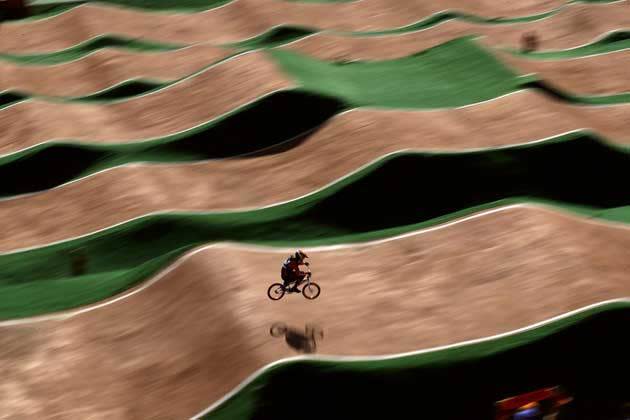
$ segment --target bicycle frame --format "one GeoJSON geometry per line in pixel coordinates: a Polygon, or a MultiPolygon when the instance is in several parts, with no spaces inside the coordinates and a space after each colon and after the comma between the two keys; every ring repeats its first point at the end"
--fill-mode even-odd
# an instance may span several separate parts
{"type": "Polygon", "coordinates": [[[312,273],[309,270],[304,277],[303,279],[297,281],[296,285],[294,286],[296,287],[300,286],[306,282],[307,286],[310,285],[310,281],[312,273]]]}

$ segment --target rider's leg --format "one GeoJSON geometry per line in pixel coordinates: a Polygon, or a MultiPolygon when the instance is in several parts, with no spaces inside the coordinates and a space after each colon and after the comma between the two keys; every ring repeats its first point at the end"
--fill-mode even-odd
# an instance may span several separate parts
{"type": "Polygon", "coordinates": [[[285,290],[291,290],[295,287],[296,281],[296,279],[292,276],[288,275],[284,280],[284,286],[285,290]]]}
{"type": "Polygon", "coordinates": [[[289,272],[283,269],[281,272],[281,277],[283,281],[283,286],[285,289],[286,291],[289,287],[289,286],[293,281],[292,277],[289,272]]]}
{"type": "Polygon", "coordinates": [[[293,284],[292,290],[297,290],[298,287],[301,283],[305,277],[305,274],[297,274],[294,279],[294,286],[293,284]]]}

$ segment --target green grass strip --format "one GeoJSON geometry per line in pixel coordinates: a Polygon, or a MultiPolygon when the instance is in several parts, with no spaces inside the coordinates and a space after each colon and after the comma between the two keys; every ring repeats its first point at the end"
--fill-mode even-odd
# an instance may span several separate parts
{"type": "Polygon", "coordinates": [[[619,408],[629,400],[625,381],[630,372],[626,353],[630,340],[624,331],[630,319],[630,303],[620,301],[595,306],[531,329],[469,344],[403,356],[360,361],[324,360],[285,361],[271,366],[260,372],[240,390],[202,418],[207,420],[272,418],[280,420],[292,418],[304,401],[287,400],[281,389],[317,389],[317,404],[311,404],[305,418],[310,419],[322,418],[332,411],[340,418],[406,418],[412,412],[425,418],[464,419],[493,419],[495,401],[544,387],[560,385],[575,398],[566,409],[586,416],[573,418],[621,418],[611,416],[596,417],[619,408]]]}
{"type": "Polygon", "coordinates": [[[137,52],[150,53],[172,51],[180,49],[185,45],[179,45],[163,43],[159,43],[110,35],[101,35],[70,48],[50,53],[26,54],[22,54],[0,53],[0,60],[22,65],[52,65],[59,64],[79,59],[95,51],[106,48],[114,48],[137,52]]]}
{"type": "Polygon", "coordinates": [[[57,278],[48,282],[32,282],[5,286],[4,290],[12,296],[13,300],[2,302],[2,313],[13,315],[10,317],[27,317],[35,314],[34,309],[43,307],[45,312],[55,312],[104,300],[128,289],[132,285],[140,282],[156,273],[173,262],[182,253],[177,250],[147,261],[135,268],[116,271],[102,272],[77,276],[72,276],[57,278]]]}
{"type": "Polygon", "coordinates": [[[309,92],[336,97],[353,106],[374,106],[388,108],[430,109],[463,106],[488,100],[525,88],[535,88],[564,101],[586,105],[627,103],[630,99],[626,93],[603,96],[583,96],[562,92],[534,76],[519,76],[503,64],[499,59],[469,36],[456,39],[412,55],[398,59],[381,61],[333,62],[319,60],[295,52],[279,49],[267,52],[284,72],[288,74],[309,92]]]}
{"type": "MultiPolygon", "coordinates": [[[[610,145],[588,132],[577,132],[533,144],[471,152],[449,153],[398,153],[384,158],[320,191],[290,202],[256,210],[203,213],[171,213],[147,216],[77,239],[22,252],[0,255],[0,319],[16,317],[11,308],[20,307],[21,313],[39,314],[58,309],[56,296],[65,294],[65,302],[74,302],[66,282],[61,290],[54,281],[70,277],[70,251],[78,249],[88,258],[87,275],[97,275],[100,293],[95,302],[110,288],[107,273],[115,273],[111,292],[119,292],[123,283],[130,287],[139,280],[132,270],[167,254],[181,252],[204,243],[231,241],[271,245],[310,246],[338,243],[353,243],[388,237],[436,225],[484,210],[516,203],[531,202],[545,204],[583,216],[630,223],[630,196],[627,192],[626,181],[630,175],[630,153],[628,149],[610,145]],[[21,285],[23,290],[32,287],[38,289],[47,282],[49,298],[19,303],[6,287],[21,285]]],[[[89,300],[83,294],[76,304],[89,300]]],[[[24,290],[21,296],[29,296],[24,290]]]]}
{"type": "Polygon", "coordinates": [[[344,63],[321,61],[298,53],[279,49],[267,52],[281,69],[299,82],[306,90],[329,96],[335,96],[355,106],[373,106],[399,108],[437,108],[461,106],[494,98],[519,89],[520,82],[515,74],[496,58],[473,41],[472,37],[463,37],[410,56],[394,60],[367,62],[369,61],[344,63]]]}

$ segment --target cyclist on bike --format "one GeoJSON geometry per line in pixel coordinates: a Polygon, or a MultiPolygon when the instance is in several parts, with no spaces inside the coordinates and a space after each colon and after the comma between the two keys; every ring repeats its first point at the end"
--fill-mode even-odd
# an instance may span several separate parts
{"type": "Polygon", "coordinates": [[[290,255],[284,262],[282,266],[281,273],[282,280],[284,281],[284,286],[286,290],[291,292],[296,291],[297,287],[301,280],[303,280],[307,273],[300,270],[300,266],[308,266],[308,264],[305,260],[308,256],[301,250],[297,250],[294,254],[290,255]],[[290,283],[294,283],[293,287],[289,288],[290,283]]]}

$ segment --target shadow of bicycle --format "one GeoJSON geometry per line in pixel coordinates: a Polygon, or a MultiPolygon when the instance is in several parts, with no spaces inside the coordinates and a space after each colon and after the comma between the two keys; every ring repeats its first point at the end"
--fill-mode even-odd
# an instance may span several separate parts
{"type": "Polygon", "coordinates": [[[270,329],[270,335],[277,338],[284,337],[285,341],[289,347],[298,352],[303,353],[315,353],[317,348],[317,341],[323,339],[323,330],[318,326],[311,324],[306,324],[304,330],[288,326],[284,323],[280,322],[275,322],[270,329]]]}

